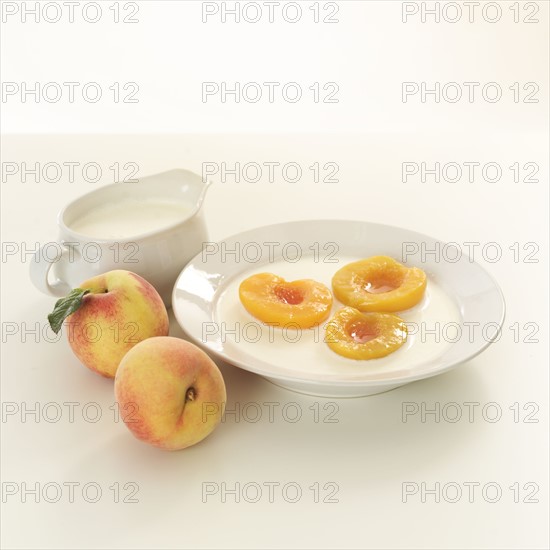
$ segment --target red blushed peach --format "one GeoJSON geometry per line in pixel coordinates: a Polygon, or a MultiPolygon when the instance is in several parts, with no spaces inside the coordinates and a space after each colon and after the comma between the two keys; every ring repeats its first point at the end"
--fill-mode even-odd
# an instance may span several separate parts
{"type": "Polygon", "coordinates": [[[154,337],[137,344],[122,359],[115,378],[115,395],[123,420],[135,437],[142,441],[166,450],[178,450],[194,445],[209,435],[221,421],[226,401],[226,391],[223,378],[218,368],[206,353],[193,344],[178,338],[170,337],[154,337]]]}
{"type": "Polygon", "coordinates": [[[167,336],[169,328],[168,314],[161,298],[153,286],[137,274],[122,270],[115,270],[85,281],[66,298],[59,300],[54,311],[49,317],[51,323],[57,321],[59,327],[63,317],[68,312],[64,307],[72,294],[82,301],[75,305],[76,310],[66,318],[66,326],[69,343],[74,353],[85,366],[106,377],[113,378],[121,360],[130,349],[142,340],[156,336],[167,336]]]}

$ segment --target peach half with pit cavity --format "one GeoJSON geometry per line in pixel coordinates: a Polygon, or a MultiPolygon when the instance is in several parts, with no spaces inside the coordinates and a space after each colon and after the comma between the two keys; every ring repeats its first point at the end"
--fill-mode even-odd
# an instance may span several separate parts
{"type": "Polygon", "coordinates": [[[408,333],[405,322],[398,316],[388,313],[368,312],[364,313],[350,307],[345,307],[334,314],[325,327],[326,333],[325,341],[332,350],[342,356],[353,359],[364,360],[379,358],[389,355],[401,347],[406,341],[408,333]]]}
{"type": "Polygon", "coordinates": [[[427,278],[425,272],[418,268],[409,268],[387,256],[376,256],[348,264],[337,271],[332,280],[332,286],[335,297],[344,304],[364,312],[389,312],[402,311],[412,307],[419,303],[423,296],[427,285],[427,278]]]}
{"type": "Polygon", "coordinates": [[[333,300],[331,291],[323,284],[310,279],[297,280],[289,283],[283,278],[270,273],[260,273],[249,277],[242,282],[239,288],[239,296],[242,304],[249,313],[264,323],[279,326],[287,326],[293,323],[297,328],[306,329],[318,325],[329,316],[333,300]]]}

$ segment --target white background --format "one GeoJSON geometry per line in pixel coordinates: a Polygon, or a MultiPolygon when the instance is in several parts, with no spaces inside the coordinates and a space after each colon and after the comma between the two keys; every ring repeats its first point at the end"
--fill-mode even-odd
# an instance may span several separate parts
{"type": "MultiPolygon", "coordinates": [[[[2,547],[12,548],[548,548],[548,268],[548,3],[537,1],[539,23],[513,23],[512,2],[500,2],[502,20],[492,24],[484,20],[478,6],[473,24],[464,16],[456,23],[421,21],[419,13],[403,23],[401,1],[338,2],[338,24],[313,24],[312,2],[303,2],[303,20],[291,25],[276,14],[275,23],[221,23],[219,15],[203,24],[200,1],[139,2],[138,24],[113,23],[112,2],[101,2],[103,17],[95,24],[84,22],[75,7],[75,22],[21,21],[21,11],[2,22],[2,82],[99,82],[105,97],[93,105],[77,96],[74,102],[21,101],[21,95],[2,96],[2,162],[20,170],[2,180],[2,241],[28,250],[56,238],[55,214],[67,201],[114,179],[110,166],[134,161],[141,176],[180,166],[200,173],[204,162],[296,162],[304,169],[301,181],[246,182],[215,174],[204,208],[212,240],[264,224],[311,218],[359,219],[398,225],[456,243],[480,242],[475,258],[499,281],[507,301],[507,316],[501,340],[475,359],[449,373],[373,397],[338,401],[337,423],[322,423],[325,399],[294,394],[228,365],[221,365],[228,389],[228,410],[252,402],[298,403],[304,416],[292,424],[279,415],[270,423],[266,412],[257,424],[231,414],[209,439],[186,451],[166,454],[133,439],[122,423],[114,422],[112,384],[80,366],[64,340],[51,344],[44,335],[24,334],[25,328],[43,327],[55,300],[34,290],[27,276],[31,254],[2,257],[2,483],[24,484],[98,483],[104,492],[99,503],[86,502],[78,488],[71,504],[66,493],[58,503],[34,502],[35,496],[2,495],[2,547]],[[300,102],[221,103],[219,96],[201,101],[203,82],[301,82],[305,98],[300,102]],[[402,103],[402,82],[498,82],[504,91],[500,101],[488,104],[478,92],[473,102],[420,101],[419,94],[402,103]],[[402,181],[402,162],[497,162],[503,171],[499,181],[487,182],[478,171],[473,182],[422,181],[418,175],[402,181]],[[277,490],[272,504],[266,492],[257,504],[218,494],[203,501],[203,482],[234,485],[296,482],[303,490],[302,499],[292,505],[277,490]],[[74,183],[65,172],[58,181],[20,175],[23,163],[98,163],[103,177],[94,183],[77,169],[74,183]],[[460,403],[464,418],[455,423],[417,415],[403,422],[402,409],[405,403],[460,403]],[[74,423],[65,412],[58,422],[5,414],[8,402],[28,409],[38,402],[42,412],[46,403],[78,402],[74,423]],[[417,494],[402,502],[403,482],[427,486],[461,483],[463,496],[456,504],[417,494]],[[308,85],[336,81],[339,104],[314,103],[308,85]],[[109,85],[136,81],[138,104],[113,103],[109,85]],[[538,103],[515,103],[509,85],[534,81],[539,86],[538,103]],[[309,165],[337,162],[337,183],[313,183],[309,165]],[[336,483],[338,503],[315,503],[310,485],[336,483]],[[111,485],[137,483],[137,503],[115,503],[111,485]],[[536,182],[514,182],[509,165],[537,163],[536,182]],[[481,487],[490,481],[502,487],[502,499],[492,504],[482,497],[481,487]],[[97,402],[103,414],[97,424],[82,419],[82,405],[97,402]],[[491,263],[480,251],[490,241],[502,247],[502,259],[491,263]],[[503,410],[501,420],[489,423],[480,410],[489,402],[503,410]],[[526,483],[537,484],[536,502],[524,504],[526,483]],[[525,244],[537,244],[536,263],[525,263],[525,244]],[[472,423],[468,421],[465,402],[480,402],[472,423]],[[464,482],[480,483],[471,503],[464,482]],[[527,423],[527,403],[535,403],[534,423],[527,423]],[[521,487],[519,504],[509,487],[516,483],[521,487]],[[520,262],[514,262],[513,243],[520,243],[520,262]],[[314,420],[315,402],[321,409],[320,423],[314,420]],[[510,408],[519,405],[519,420],[510,408]]],[[[171,335],[183,336],[172,318],[171,335]]],[[[531,13],[520,3],[520,18],[531,13]]]]}

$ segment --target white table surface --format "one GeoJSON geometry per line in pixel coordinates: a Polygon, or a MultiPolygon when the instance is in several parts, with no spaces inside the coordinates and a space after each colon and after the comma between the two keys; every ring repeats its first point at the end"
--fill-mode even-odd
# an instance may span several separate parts
{"type": "MultiPolygon", "coordinates": [[[[507,315],[501,340],[475,359],[450,372],[376,396],[344,400],[326,399],[291,393],[234,366],[220,364],[228,389],[228,409],[258,405],[264,412],[258,423],[231,414],[207,440],[182,452],[166,453],[137,441],[113,415],[113,384],[82,367],[65,341],[48,342],[49,333],[22,335],[25,329],[43,328],[55,301],[32,287],[28,275],[30,257],[6,256],[2,263],[2,509],[2,545],[6,548],[540,548],[547,547],[548,479],[547,168],[543,134],[474,136],[466,142],[449,135],[347,135],[9,136],[2,139],[2,159],[14,162],[98,162],[105,177],[99,182],[22,182],[17,175],[2,183],[2,241],[29,247],[56,239],[56,213],[67,201],[113,179],[108,167],[115,162],[137,162],[140,176],[182,166],[200,172],[202,162],[295,161],[306,169],[315,161],[339,163],[339,184],[303,182],[247,183],[222,182],[216,175],[203,208],[213,241],[259,225],[290,220],[328,218],[367,220],[403,226],[452,242],[497,242],[504,252],[501,260],[492,264],[480,255],[475,258],[499,281],[507,301],[507,315]],[[507,168],[513,159],[539,161],[538,184],[514,184],[507,169],[499,183],[401,183],[402,161],[448,159],[450,149],[457,160],[495,161],[507,168]],[[432,408],[457,402],[464,415],[458,423],[416,415],[403,420],[405,402],[432,408]],[[510,245],[537,242],[539,263],[514,262],[510,245]],[[59,487],[64,489],[59,501],[52,504],[22,491],[48,485],[53,496],[59,487]],[[289,403],[296,403],[303,415],[297,423],[286,421],[280,411],[289,403]],[[490,405],[502,410],[501,420],[489,423],[482,411],[490,405]],[[81,489],[88,482],[91,500],[98,485],[103,493],[98,503],[86,502],[81,489]],[[538,343],[526,343],[526,323],[536,323],[538,343]],[[315,502],[313,484],[319,484],[321,501],[335,488],[334,502],[315,502]],[[248,492],[237,502],[230,490],[249,483],[248,492]],[[422,502],[420,488],[432,489],[439,485],[440,503],[428,492],[422,502]],[[286,483],[296,483],[303,495],[292,504],[294,485],[281,492],[286,483]],[[47,423],[43,415],[55,415],[54,403],[63,410],[59,420],[47,423]],[[420,490],[403,502],[403,483],[420,490]],[[269,421],[267,402],[278,403],[273,421],[269,421]],[[462,499],[452,504],[455,484],[461,485],[462,499]],[[499,502],[490,503],[496,485],[503,491],[499,502]],[[466,402],[479,403],[470,422],[466,402]],[[204,483],[221,491],[204,498],[204,483]],[[72,422],[65,402],[77,402],[72,422]],[[515,503],[511,486],[518,482],[520,502],[515,503]],[[121,502],[136,487],[135,503],[121,502]],[[254,488],[263,488],[260,500],[252,503],[254,488]],[[38,406],[39,418],[20,411],[38,406]],[[332,424],[321,420],[331,410],[336,410],[332,424]],[[513,324],[519,323],[519,342],[514,342],[513,324]],[[120,485],[120,501],[115,503],[114,483],[120,485]],[[72,503],[67,484],[77,483],[72,503]],[[525,503],[533,488],[539,487],[532,503],[525,503]],[[477,484],[469,502],[468,482],[477,484]],[[97,423],[91,421],[97,407],[102,414],[97,423]],[[274,484],[273,503],[269,498],[268,483],[274,484]],[[314,408],[320,407],[320,421],[315,421],[314,408]],[[525,422],[535,406],[534,422],[525,422]],[[513,405],[519,408],[519,418],[514,419],[513,405]]],[[[171,313],[171,336],[183,336],[171,313]]]]}
{"type": "MultiPolygon", "coordinates": [[[[102,18],[95,23],[83,21],[81,1],[70,23],[66,6],[59,22],[23,20],[22,11],[2,15],[1,80],[31,87],[38,83],[97,83],[104,92],[100,102],[36,100],[16,94],[1,98],[2,168],[79,162],[73,183],[65,170],[58,182],[22,180],[20,172],[0,182],[2,243],[1,458],[1,547],[72,549],[257,548],[488,549],[549,547],[548,530],[548,85],[548,2],[480,2],[470,23],[466,3],[458,2],[463,17],[452,24],[453,7],[438,21],[420,11],[452,3],[381,0],[319,2],[322,18],[336,5],[338,24],[314,23],[314,1],[300,0],[304,17],[292,25],[277,11],[273,22],[245,23],[215,15],[204,21],[204,3],[190,0],[121,2],[102,1],[102,18]],[[220,364],[227,386],[229,411],[241,407],[203,442],[182,452],[166,453],[137,441],[113,415],[113,384],[81,366],[64,339],[51,343],[45,320],[56,301],[33,288],[27,275],[33,248],[57,238],[56,214],[68,201],[113,180],[112,166],[136,162],[141,176],[179,167],[200,172],[204,163],[297,162],[305,174],[300,182],[269,181],[235,183],[216,174],[204,207],[212,241],[262,225],[292,220],[334,218],[371,221],[401,226],[450,242],[479,243],[474,256],[499,282],[506,298],[507,314],[501,339],[476,358],[447,373],[368,398],[337,400],[294,394],[230,365],[220,364]],[[204,83],[292,82],[301,84],[305,96],[299,103],[235,100],[201,96],[204,83]],[[486,182],[478,171],[473,182],[402,180],[402,162],[499,164],[503,172],[499,182],[486,182]],[[455,102],[416,95],[403,102],[404,82],[424,84],[478,82],[475,99],[455,102]],[[338,183],[313,183],[309,168],[314,162],[338,164],[338,183]],[[312,101],[310,87],[314,82],[338,84],[337,104],[312,101]],[[514,183],[510,165],[538,164],[537,182],[514,183]],[[114,102],[112,86],[126,94],[128,81],[138,86],[137,103],[114,102]],[[101,167],[103,177],[94,184],[82,177],[81,166],[92,161],[101,167]],[[479,92],[491,81],[504,91],[499,102],[487,102],[479,92]],[[417,414],[403,419],[403,407],[442,410],[439,420],[417,414]],[[488,242],[499,245],[503,258],[493,263],[480,253],[488,242]],[[526,84],[536,83],[538,103],[525,103],[526,84]],[[114,22],[117,4],[122,20],[137,5],[136,23],[114,22]],[[243,414],[256,406],[264,413],[258,423],[243,414]],[[293,424],[281,413],[300,409],[302,418],[293,424]],[[502,10],[499,22],[486,21],[494,16],[495,4],[502,10]],[[265,403],[277,403],[272,423],[265,403]],[[499,409],[503,415],[496,423],[488,420],[499,409]],[[44,417],[62,409],[57,422],[44,417]],[[536,246],[535,263],[524,262],[536,246]],[[73,419],[64,403],[75,403],[73,419]],[[335,423],[322,422],[333,410],[335,423]],[[458,405],[462,419],[451,422],[458,405]],[[513,83],[522,96],[514,102],[513,83]],[[417,13],[403,18],[403,7],[417,13]],[[298,487],[302,498],[291,502],[298,487]],[[218,491],[205,497],[205,487],[218,491]]],[[[171,314],[171,335],[183,336],[171,314]]]]}

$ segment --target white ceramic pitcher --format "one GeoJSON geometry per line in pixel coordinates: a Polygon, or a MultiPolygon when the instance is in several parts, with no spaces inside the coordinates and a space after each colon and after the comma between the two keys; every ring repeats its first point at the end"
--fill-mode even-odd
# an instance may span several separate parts
{"type": "Polygon", "coordinates": [[[63,296],[87,279],[114,269],[123,269],[135,272],[150,282],[158,291],[166,305],[170,305],[173,286],[183,268],[202,248],[208,237],[202,209],[205,194],[210,182],[206,182],[197,174],[181,169],[175,169],[161,174],[144,177],[135,182],[116,183],[99,188],[76,199],[63,208],[58,216],[59,242],[44,244],[36,253],[30,267],[31,280],[38,289],[53,296],[63,296]],[[189,211],[181,220],[157,230],[120,239],[97,238],[79,233],[72,228],[73,223],[92,209],[128,198],[145,201],[149,199],[183,202],[189,206],[189,211]]]}

